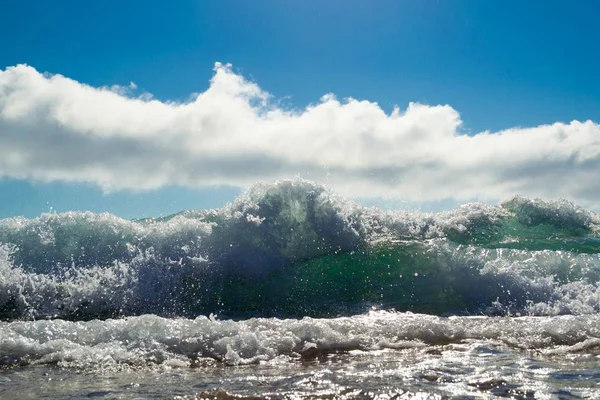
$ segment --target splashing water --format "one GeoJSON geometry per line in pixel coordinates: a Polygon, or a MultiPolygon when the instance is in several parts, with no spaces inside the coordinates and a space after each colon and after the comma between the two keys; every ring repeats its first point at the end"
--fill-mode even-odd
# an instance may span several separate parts
{"type": "MultiPolygon", "coordinates": [[[[276,365],[283,372],[291,362],[320,364],[339,358],[373,378],[358,360],[400,358],[380,370],[406,383],[408,378],[423,383],[426,391],[444,395],[559,393],[552,376],[542,389],[522,375],[517,384],[489,372],[473,371],[468,365],[481,354],[523,362],[522,351],[535,352],[544,360],[582,354],[593,357],[600,345],[600,216],[563,200],[550,202],[515,197],[497,206],[470,203],[443,213],[395,212],[361,207],[305,180],[258,184],[234,202],[218,210],[185,211],[165,218],[128,221],[109,214],[78,213],[46,214],[34,219],[14,218],[0,220],[0,320],[0,362],[4,367],[56,365],[72,370],[134,371],[143,368],[213,368],[217,365],[263,365],[276,365]],[[416,354],[422,372],[424,359],[436,365],[429,381],[407,365],[410,377],[394,375],[389,368],[416,354]],[[443,373],[444,353],[467,352],[460,373],[443,373]]],[[[227,391],[208,383],[206,396],[256,395],[231,381],[227,391]]],[[[322,393],[349,394],[357,387],[348,381],[330,378],[322,393]]],[[[375,394],[392,388],[416,394],[414,383],[398,387],[375,385],[375,394]]],[[[300,390],[290,382],[289,392],[263,392],[275,397],[300,390]]],[[[587,387],[576,382],[574,393],[587,397],[587,387]]],[[[587,371],[599,368],[597,361],[588,361],[587,371]]],[[[550,363],[548,370],[559,371],[563,367],[550,363]]],[[[591,378],[590,388],[600,380],[600,374],[591,378]]],[[[350,371],[338,365],[340,376],[350,371]]]]}

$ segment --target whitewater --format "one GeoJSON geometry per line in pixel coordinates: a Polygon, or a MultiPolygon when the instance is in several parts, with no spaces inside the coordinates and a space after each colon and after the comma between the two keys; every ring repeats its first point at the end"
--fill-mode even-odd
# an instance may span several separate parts
{"type": "Polygon", "coordinates": [[[362,398],[493,398],[500,397],[558,399],[600,398],[600,215],[564,200],[546,201],[516,196],[497,205],[470,203],[446,212],[390,211],[364,207],[340,197],[323,186],[302,179],[256,184],[232,203],[216,210],[190,210],[166,217],[127,221],[114,215],[85,212],[47,213],[32,219],[17,217],[0,220],[0,398],[362,398]]]}

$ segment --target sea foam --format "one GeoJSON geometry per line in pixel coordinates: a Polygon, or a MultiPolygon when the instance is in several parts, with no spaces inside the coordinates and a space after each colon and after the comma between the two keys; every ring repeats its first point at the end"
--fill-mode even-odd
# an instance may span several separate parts
{"type": "Polygon", "coordinates": [[[551,354],[593,351],[599,349],[600,321],[597,316],[533,317],[510,318],[463,317],[442,318],[429,315],[380,311],[374,311],[361,315],[328,319],[303,318],[299,319],[254,318],[242,321],[221,320],[203,316],[192,319],[167,319],[152,315],[147,315],[116,320],[73,322],[59,320],[0,323],[0,362],[3,366],[53,364],[73,368],[144,368],[156,366],[183,367],[198,365],[209,365],[214,362],[236,365],[277,360],[309,359],[340,351],[411,350],[419,351],[433,345],[446,345],[475,341],[492,346],[505,346],[518,349],[529,349],[551,354]]]}

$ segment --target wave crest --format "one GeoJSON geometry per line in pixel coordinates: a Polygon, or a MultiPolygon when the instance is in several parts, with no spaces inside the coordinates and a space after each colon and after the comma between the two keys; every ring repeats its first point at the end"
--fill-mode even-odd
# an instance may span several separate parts
{"type": "Polygon", "coordinates": [[[599,216],[565,201],[549,202],[516,197],[497,206],[473,203],[443,213],[395,212],[362,207],[335,195],[322,186],[302,180],[258,184],[231,204],[216,210],[185,211],[165,218],[127,221],[113,215],[76,212],[46,214],[34,219],[15,218],[0,220],[0,317],[5,320],[46,318],[89,319],[153,313],[165,316],[192,316],[211,313],[234,316],[325,316],[360,313],[373,307],[448,315],[469,313],[554,315],[567,313],[586,314],[599,312],[600,259],[599,216]]]}

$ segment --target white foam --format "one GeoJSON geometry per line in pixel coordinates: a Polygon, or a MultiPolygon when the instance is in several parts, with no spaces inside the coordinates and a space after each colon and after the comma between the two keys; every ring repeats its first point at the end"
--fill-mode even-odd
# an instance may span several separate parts
{"type": "Polygon", "coordinates": [[[197,360],[208,357],[229,364],[240,364],[260,362],[284,356],[294,358],[315,356],[324,352],[339,351],[419,348],[425,345],[439,345],[469,341],[489,341],[497,345],[551,352],[585,351],[600,335],[600,316],[525,317],[520,318],[466,317],[444,318],[418,314],[374,311],[367,314],[341,318],[288,320],[259,318],[242,321],[221,320],[205,317],[193,319],[167,319],[149,315],[118,320],[79,322],[67,322],[62,320],[0,323],[0,352],[3,364],[18,363],[32,364],[57,363],[64,366],[90,368],[122,366],[142,367],[162,364],[177,367],[194,364],[197,360]]]}

